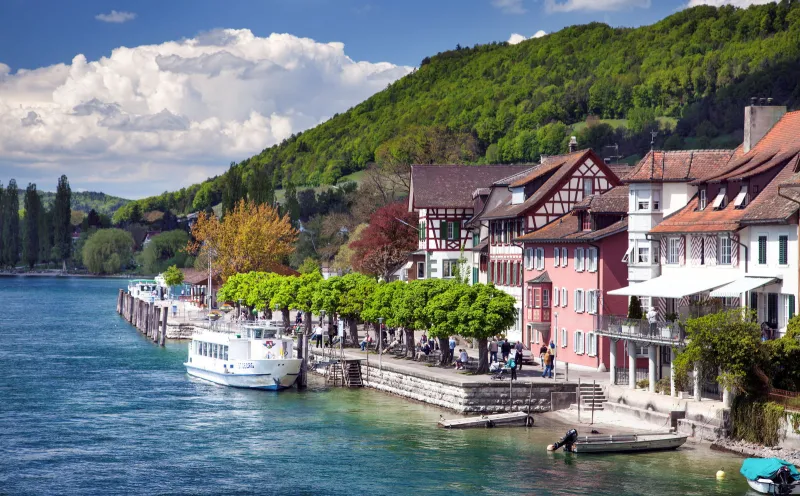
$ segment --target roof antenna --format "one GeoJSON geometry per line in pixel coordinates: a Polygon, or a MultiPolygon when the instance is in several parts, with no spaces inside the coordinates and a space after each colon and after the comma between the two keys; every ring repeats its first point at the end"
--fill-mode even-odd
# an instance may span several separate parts
{"type": "Polygon", "coordinates": [[[655,142],[655,138],[658,134],[658,131],[655,130],[650,132],[651,136],[651,150],[654,150],[655,142]]]}

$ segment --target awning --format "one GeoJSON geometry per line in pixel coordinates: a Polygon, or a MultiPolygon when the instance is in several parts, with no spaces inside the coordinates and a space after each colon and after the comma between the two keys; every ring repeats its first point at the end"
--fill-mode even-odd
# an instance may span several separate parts
{"type": "Polygon", "coordinates": [[[412,261],[408,261],[402,268],[407,270],[412,268],[414,264],[414,262],[412,261]]]}
{"type": "Polygon", "coordinates": [[[710,294],[711,297],[739,297],[742,293],[747,292],[771,283],[778,279],[774,277],[743,277],[732,282],[726,285],[713,290],[710,294]]]}
{"type": "Polygon", "coordinates": [[[611,295],[640,296],[671,298],[678,298],[706,291],[725,285],[736,278],[736,274],[718,274],[712,277],[705,276],[701,277],[694,276],[687,272],[686,274],[677,274],[663,275],[643,282],[607,292],[611,295]]]}

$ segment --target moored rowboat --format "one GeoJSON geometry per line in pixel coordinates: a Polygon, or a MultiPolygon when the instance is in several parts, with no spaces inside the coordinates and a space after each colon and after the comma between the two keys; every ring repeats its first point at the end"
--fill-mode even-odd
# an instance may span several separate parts
{"type": "Polygon", "coordinates": [[[654,451],[676,449],[685,443],[688,436],[683,436],[672,433],[646,433],[641,434],[600,435],[586,436],[579,436],[574,446],[577,453],[597,453],[654,451]]]}

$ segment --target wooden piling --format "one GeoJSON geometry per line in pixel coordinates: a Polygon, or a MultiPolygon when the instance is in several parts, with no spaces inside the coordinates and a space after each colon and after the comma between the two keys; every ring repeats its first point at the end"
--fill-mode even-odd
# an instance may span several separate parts
{"type": "Polygon", "coordinates": [[[159,343],[161,347],[165,346],[166,337],[167,329],[168,309],[167,305],[162,308],[162,320],[161,333],[159,343]]]}

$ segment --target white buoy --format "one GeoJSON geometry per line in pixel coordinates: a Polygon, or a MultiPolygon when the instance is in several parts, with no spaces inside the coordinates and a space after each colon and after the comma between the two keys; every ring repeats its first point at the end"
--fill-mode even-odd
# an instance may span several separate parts
{"type": "Polygon", "coordinates": [[[724,479],[726,474],[725,474],[724,470],[721,470],[721,469],[716,472],[716,477],[719,481],[720,480],[724,479]]]}
{"type": "Polygon", "coordinates": [[[554,451],[554,445],[551,444],[547,446],[547,451],[554,451]]]}

